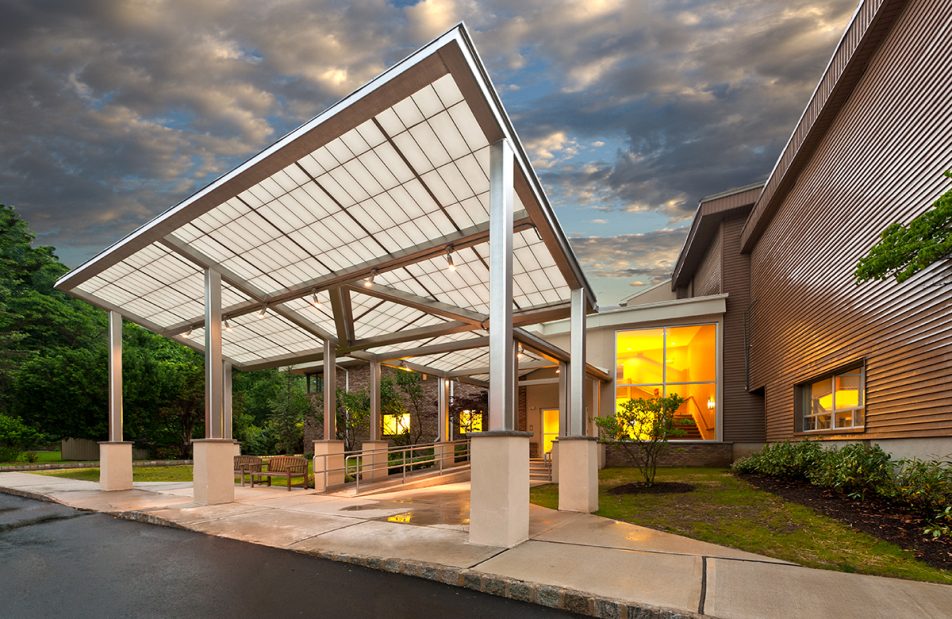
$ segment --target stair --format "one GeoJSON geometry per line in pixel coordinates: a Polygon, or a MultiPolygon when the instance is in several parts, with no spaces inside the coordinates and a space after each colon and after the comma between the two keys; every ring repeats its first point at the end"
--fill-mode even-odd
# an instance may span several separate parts
{"type": "Polygon", "coordinates": [[[552,482],[552,475],[551,462],[543,458],[530,458],[529,465],[529,481],[552,482]]]}
{"type": "Polygon", "coordinates": [[[693,417],[689,415],[675,415],[675,428],[679,430],[683,433],[676,437],[676,440],[701,440],[702,436],[693,417]]]}

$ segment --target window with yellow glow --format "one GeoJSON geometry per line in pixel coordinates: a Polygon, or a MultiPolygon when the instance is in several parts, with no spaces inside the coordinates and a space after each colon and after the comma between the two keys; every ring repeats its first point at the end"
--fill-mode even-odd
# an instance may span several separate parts
{"type": "Polygon", "coordinates": [[[459,413],[459,431],[462,433],[467,433],[482,432],[482,422],[483,416],[481,411],[468,410],[464,410],[459,413]]]}
{"type": "Polygon", "coordinates": [[[660,397],[678,393],[685,401],[676,413],[677,426],[684,434],[677,439],[686,440],[716,440],[717,396],[717,328],[715,324],[667,327],[616,332],[616,409],[629,399],[660,397]]]}
{"type": "Polygon", "coordinates": [[[408,412],[401,414],[387,414],[383,415],[383,434],[387,436],[394,436],[403,434],[409,430],[410,426],[410,416],[408,412]]]}
{"type": "Polygon", "coordinates": [[[857,368],[817,380],[800,387],[804,400],[803,431],[811,431],[860,428],[864,425],[864,368],[857,368]]]}

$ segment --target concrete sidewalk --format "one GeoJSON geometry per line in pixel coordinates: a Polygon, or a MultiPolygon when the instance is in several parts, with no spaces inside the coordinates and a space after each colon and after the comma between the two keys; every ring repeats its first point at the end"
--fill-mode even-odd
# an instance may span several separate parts
{"type": "Polygon", "coordinates": [[[137,483],[132,491],[102,493],[96,483],[23,473],[0,473],[0,489],[121,517],[190,529],[220,536],[427,578],[499,595],[591,615],[615,617],[686,616],[701,615],[730,618],[796,617],[916,618],[952,616],[952,587],[948,586],[804,568],[766,557],[590,515],[559,512],[532,505],[529,541],[509,550],[468,544],[469,486],[463,483],[356,498],[274,488],[236,488],[236,503],[216,506],[195,506],[190,483],[137,483]]]}

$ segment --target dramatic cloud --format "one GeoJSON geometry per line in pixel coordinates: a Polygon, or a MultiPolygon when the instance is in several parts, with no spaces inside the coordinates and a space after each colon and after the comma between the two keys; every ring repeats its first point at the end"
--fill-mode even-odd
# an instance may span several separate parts
{"type": "Polygon", "coordinates": [[[773,2],[769,0],[640,0],[522,0],[423,0],[419,2],[292,0],[277,2],[218,0],[180,4],[165,0],[100,0],[95,2],[0,0],[0,78],[5,87],[0,98],[0,200],[16,205],[42,237],[74,265],[243,160],[460,20],[466,21],[566,228],[583,258],[604,305],[630,293],[630,283],[655,281],[673,260],[688,220],[700,196],[764,177],[770,169],[845,25],[855,0],[773,2]]]}

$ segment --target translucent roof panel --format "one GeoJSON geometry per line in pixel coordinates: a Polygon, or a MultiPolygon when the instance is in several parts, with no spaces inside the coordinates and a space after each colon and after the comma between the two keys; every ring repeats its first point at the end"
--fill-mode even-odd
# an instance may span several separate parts
{"type": "Polygon", "coordinates": [[[434,82],[227,201],[174,231],[172,235],[268,295],[357,264],[365,263],[484,222],[488,220],[489,150],[487,141],[452,76],[446,75],[434,82]]]}
{"type": "MultiPolygon", "coordinates": [[[[196,347],[203,342],[204,270],[215,269],[223,276],[222,311],[232,329],[223,335],[225,356],[236,363],[262,367],[314,354],[324,338],[338,341],[341,350],[366,348],[374,338],[394,342],[406,331],[417,337],[418,346],[473,337],[447,316],[458,315],[480,333],[479,321],[489,310],[488,229],[491,145],[506,139],[512,147],[516,210],[520,219],[513,250],[513,304],[516,311],[565,303],[569,298],[569,285],[590,290],[504,110],[500,106],[465,27],[460,24],[225,175],[163,213],[60,279],[57,286],[167,336],[184,337],[196,347]],[[378,297],[360,293],[359,278],[372,275],[398,292],[378,297]],[[348,290],[349,306],[331,302],[328,289],[348,290]],[[447,268],[446,251],[452,250],[455,269],[447,268]],[[429,311],[427,300],[449,305],[429,311]]],[[[460,351],[461,357],[445,356],[436,362],[448,367],[479,355],[473,351],[460,351]]],[[[370,349],[375,355],[408,348],[406,341],[370,349]]]]}

